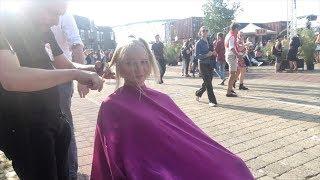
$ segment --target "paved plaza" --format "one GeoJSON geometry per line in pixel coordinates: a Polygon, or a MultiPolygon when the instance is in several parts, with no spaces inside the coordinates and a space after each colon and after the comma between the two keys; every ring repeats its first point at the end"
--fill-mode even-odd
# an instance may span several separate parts
{"type": "MultiPolygon", "coordinates": [[[[260,180],[275,179],[301,179],[320,180],[320,66],[317,66],[315,71],[311,72],[274,74],[270,67],[250,68],[245,85],[251,90],[247,91],[238,91],[239,98],[229,98],[225,97],[227,87],[216,85],[221,82],[216,77],[213,81],[215,94],[219,103],[218,107],[209,107],[206,92],[199,102],[195,101],[195,92],[200,86],[203,81],[199,78],[182,78],[180,67],[169,67],[164,79],[165,83],[161,85],[149,81],[148,85],[155,89],[169,94],[183,111],[212,138],[238,155],[244,160],[256,178],[260,180]]],[[[107,80],[103,92],[91,92],[86,99],[81,99],[75,92],[72,110],[74,118],[79,160],[79,179],[88,179],[90,174],[92,157],[94,134],[97,116],[100,104],[114,89],[115,81],[107,80]]],[[[4,159],[4,155],[0,152],[0,179],[16,179],[10,163],[4,159]]]]}

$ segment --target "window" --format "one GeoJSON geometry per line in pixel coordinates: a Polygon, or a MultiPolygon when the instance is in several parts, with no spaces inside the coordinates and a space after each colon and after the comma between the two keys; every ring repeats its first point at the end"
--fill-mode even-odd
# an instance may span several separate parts
{"type": "Polygon", "coordinates": [[[87,39],[85,37],[85,30],[81,29],[80,30],[80,36],[82,40],[83,40],[87,39]]]}
{"type": "Polygon", "coordinates": [[[115,40],[114,33],[112,30],[110,33],[110,39],[114,41],[115,40]]]}

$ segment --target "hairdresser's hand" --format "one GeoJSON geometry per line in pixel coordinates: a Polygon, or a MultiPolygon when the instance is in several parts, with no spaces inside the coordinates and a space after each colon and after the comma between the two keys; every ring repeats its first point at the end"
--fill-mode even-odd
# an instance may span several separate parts
{"type": "Polygon", "coordinates": [[[78,71],[77,75],[75,79],[76,80],[81,84],[85,85],[92,90],[98,90],[100,92],[102,90],[104,81],[102,79],[97,73],[86,71],[78,71]]]}
{"type": "Polygon", "coordinates": [[[115,73],[110,70],[111,69],[106,69],[102,77],[106,79],[115,79],[115,73]]]}
{"type": "Polygon", "coordinates": [[[100,61],[96,61],[95,64],[94,68],[96,73],[100,76],[101,76],[105,73],[103,71],[104,69],[104,64],[100,61]]]}
{"type": "Polygon", "coordinates": [[[79,94],[81,98],[85,98],[85,96],[89,93],[90,89],[89,90],[88,86],[80,84],[81,83],[77,83],[77,89],[79,94]]]}

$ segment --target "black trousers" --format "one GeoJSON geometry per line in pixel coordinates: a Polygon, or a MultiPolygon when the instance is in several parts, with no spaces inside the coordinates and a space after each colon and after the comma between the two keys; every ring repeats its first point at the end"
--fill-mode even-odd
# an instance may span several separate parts
{"type": "Polygon", "coordinates": [[[160,60],[162,59],[158,60],[160,74],[160,78],[162,82],[162,80],[166,70],[166,64],[165,60],[160,60]]]}
{"type": "Polygon", "coordinates": [[[186,75],[189,74],[189,68],[190,62],[190,58],[188,59],[184,59],[185,63],[184,75],[185,73],[186,75]]]}
{"type": "Polygon", "coordinates": [[[4,150],[7,157],[12,160],[13,167],[18,176],[22,180],[69,180],[68,157],[68,151],[70,140],[70,127],[64,116],[60,115],[57,120],[47,119],[42,119],[43,122],[39,123],[33,123],[24,130],[17,128],[15,131],[14,135],[8,135],[9,143],[4,150]],[[49,123],[42,123],[46,121],[49,123]]]}
{"type": "Polygon", "coordinates": [[[213,68],[211,64],[201,63],[199,63],[201,75],[202,75],[203,82],[202,87],[198,90],[196,92],[196,96],[201,97],[205,91],[207,91],[209,102],[216,104],[217,104],[217,101],[213,91],[212,81],[213,77],[213,68]]]}

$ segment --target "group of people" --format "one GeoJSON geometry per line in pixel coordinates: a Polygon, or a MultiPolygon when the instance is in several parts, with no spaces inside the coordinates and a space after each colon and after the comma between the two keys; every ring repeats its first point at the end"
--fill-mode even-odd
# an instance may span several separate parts
{"type": "MultiPolygon", "coordinates": [[[[225,50],[223,41],[224,39],[224,35],[221,31],[216,37],[208,37],[209,49],[213,51],[213,55],[210,57],[213,61],[213,65],[214,71],[218,77],[224,81],[219,84],[224,85],[225,78],[224,74],[225,70],[222,65],[226,65],[225,58],[225,50]]],[[[185,40],[182,46],[179,58],[182,63],[182,76],[190,77],[189,72],[195,77],[195,73],[197,72],[198,60],[195,56],[195,45],[194,40],[190,38],[190,39],[185,40]]],[[[251,40],[249,36],[244,43],[243,35],[240,31],[239,36],[241,42],[245,48],[244,55],[244,59],[247,67],[254,65],[259,66],[264,63],[263,57],[263,53],[259,45],[254,45],[251,40]]],[[[201,74],[198,75],[201,76],[201,74]]]]}
{"type": "MultiPolygon", "coordinates": [[[[253,64],[259,66],[264,63],[263,57],[263,53],[260,46],[254,46],[249,37],[245,40],[243,35],[239,30],[239,25],[235,23],[232,23],[228,34],[224,37],[223,33],[218,33],[216,39],[211,42],[211,38],[208,37],[208,29],[204,26],[201,27],[198,34],[200,38],[194,46],[192,39],[190,39],[184,42],[181,51],[181,56],[183,61],[182,72],[182,76],[191,77],[188,73],[191,59],[194,59],[191,72],[192,72],[194,77],[195,68],[199,66],[200,77],[202,77],[203,81],[202,87],[195,93],[197,102],[205,91],[207,91],[210,106],[216,106],[218,103],[213,91],[212,82],[214,71],[222,81],[219,85],[224,85],[226,80],[225,75],[226,64],[227,62],[229,71],[228,86],[226,96],[229,97],[237,97],[235,90],[236,82],[239,81],[239,90],[249,90],[244,84],[244,80],[247,68],[253,64]]],[[[290,68],[289,72],[296,72],[298,68],[297,63],[298,59],[297,55],[298,53],[298,49],[301,45],[299,36],[293,36],[288,43],[288,51],[286,55],[286,58],[289,63],[290,68]]],[[[275,57],[275,68],[277,73],[282,71],[282,57],[284,42],[287,38],[283,38],[278,36],[275,43],[272,48],[272,53],[275,57]]],[[[320,61],[320,33],[316,40],[316,61],[320,61]]]]}
{"type": "Polygon", "coordinates": [[[103,51],[104,50],[95,51],[91,49],[85,49],[84,51],[85,59],[85,63],[88,64],[94,64],[98,61],[106,63],[110,62],[111,59],[113,55],[113,50],[111,49],[103,51]]]}
{"type": "MultiPolygon", "coordinates": [[[[85,97],[89,93],[89,89],[101,91],[103,87],[104,82],[101,76],[108,78],[105,74],[110,74],[110,69],[106,68],[102,71],[94,65],[84,65],[83,45],[72,20],[68,21],[63,21],[67,6],[65,0],[39,1],[31,1],[21,14],[1,16],[0,38],[0,149],[11,160],[15,171],[20,179],[29,180],[62,180],[77,179],[77,155],[70,109],[73,89],[73,80],[78,81],[78,90],[81,97],[85,97]]],[[[145,81],[151,74],[161,83],[161,78],[156,58],[163,59],[155,52],[161,52],[162,47],[161,42],[152,47],[153,53],[147,43],[142,39],[133,37],[123,44],[118,46],[110,62],[110,67],[115,67],[115,77],[117,84],[117,90],[106,98],[102,104],[99,112],[95,137],[91,179],[95,180],[122,179],[235,179],[253,179],[251,172],[240,158],[213,140],[194,124],[173,101],[170,97],[146,86],[145,81]]],[[[200,63],[200,69],[211,71],[200,63]]]]}
{"type": "MultiPolygon", "coordinates": [[[[222,81],[221,81],[220,85],[224,85],[224,84],[227,79],[225,76],[226,63],[228,63],[229,69],[229,76],[228,87],[226,95],[228,97],[238,97],[234,89],[237,81],[239,80],[240,84],[239,86],[239,90],[248,90],[248,88],[244,86],[244,79],[246,71],[248,64],[245,59],[246,57],[248,61],[248,56],[251,44],[245,43],[243,34],[239,32],[239,24],[233,23],[230,27],[230,32],[224,37],[223,33],[218,33],[216,39],[212,44],[208,40],[208,29],[204,26],[201,27],[198,34],[201,38],[196,42],[195,49],[195,58],[199,67],[200,74],[203,80],[202,87],[195,93],[197,102],[205,91],[207,91],[209,102],[209,106],[216,106],[218,103],[213,91],[212,82],[214,71],[222,81]]],[[[182,54],[192,52],[191,48],[184,48],[188,46],[186,46],[185,44],[182,49],[182,54]]],[[[190,62],[187,59],[186,62],[190,62]]]]}
{"type": "MultiPolygon", "coordinates": [[[[299,37],[297,36],[293,36],[288,44],[289,45],[287,54],[285,55],[286,57],[286,59],[289,63],[289,72],[297,72],[298,66],[297,61],[299,60],[298,57],[298,50],[301,45],[301,42],[299,37]]],[[[280,37],[277,37],[276,41],[272,48],[272,53],[275,57],[275,72],[278,73],[283,71],[284,69],[282,66],[284,59],[282,59],[283,55],[282,55],[285,43],[286,44],[287,44],[286,40],[287,38],[285,37],[283,38],[279,36],[280,37]]]]}

